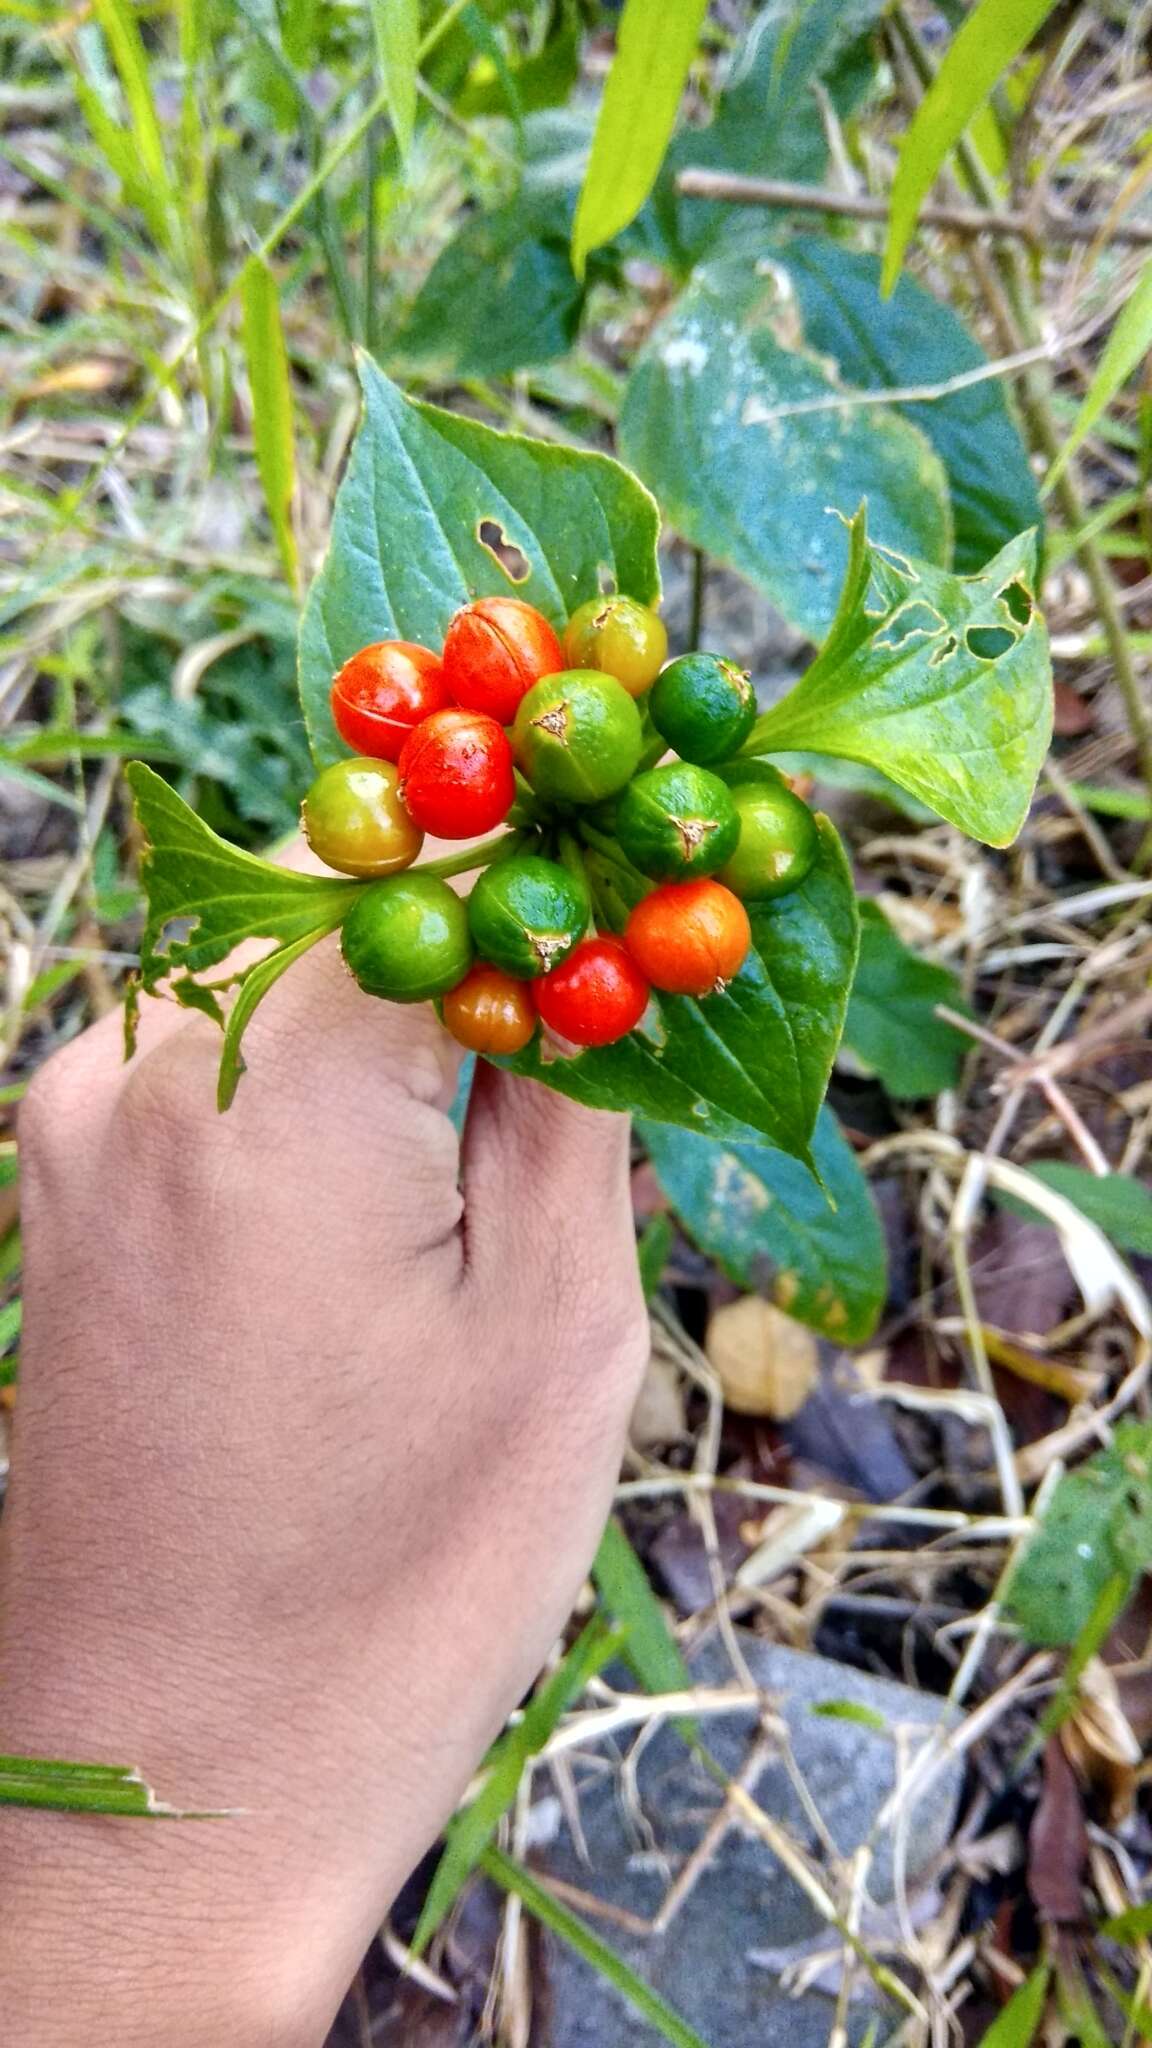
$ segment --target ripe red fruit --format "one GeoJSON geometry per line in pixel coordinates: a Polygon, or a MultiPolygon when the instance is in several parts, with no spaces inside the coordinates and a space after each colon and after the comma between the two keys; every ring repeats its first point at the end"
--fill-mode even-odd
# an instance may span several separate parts
{"type": "Polygon", "coordinates": [[[737,973],[751,947],[751,929],[747,911],[738,897],[716,881],[709,879],[666,884],[650,893],[632,910],[625,932],[626,943],[637,964],[652,985],[664,992],[701,997],[713,992],[737,973]]]}
{"type": "Polygon", "coordinates": [[[540,1017],[549,1029],[575,1045],[587,1047],[610,1045],[624,1036],[640,1021],[648,1002],[650,988],[621,939],[599,934],[581,942],[560,966],[531,986],[540,1017]]]}
{"type": "Polygon", "coordinates": [[[393,640],[368,645],[352,656],[336,674],[331,689],[332,716],[341,738],[360,755],[396,762],[411,731],[425,718],[449,704],[450,697],[439,656],[419,644],[393,640]]]}
{"type": "Polygon", "coordinates": [[[479,599],[458,611],[449,624],[443,648],[443,667],[449,694],[461,706],[491,715],[502,725],[511,725],[523,695],[542,677],[562,670],[565,664],[560,642],[548,621],[535,608],[520,600],[505,596],[479,599]]]}
{"type": "Polygon", "coordinates": [[[505,733],[493,718],[451,706],[424,720],[407,739],[399,757],[400,797],[413,820],[425,831],[451,840],[490,831],[504,819],[515,798],[515,786],[512,751],[505,733]]]}
{"type": "Polygon", "coordinates": [[[486,962],[477,962],[459,984],[441,999],[442,1022],[457,1042],[474,1052],[492,1055],[513,1055],[529,1043],[537,1028],[537,1015],[527,985],[486,962]]]}

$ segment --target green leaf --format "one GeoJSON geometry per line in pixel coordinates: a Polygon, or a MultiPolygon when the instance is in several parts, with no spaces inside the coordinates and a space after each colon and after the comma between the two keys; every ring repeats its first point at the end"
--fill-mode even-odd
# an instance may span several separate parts
{"type": "Polygon", "coordinates": [[[257,1006],[277,980],[324,935],[328,927],[323,927],[307,932],[293,942],[282,945],[241,975],[236,996],[224,1024],[224,1038],[218,1078],[217,1107],[222,1112],[231,1106],[240,1078],[245,1070],[241,1050],[243,1035],[257,1006]]]}
{"type": "MultiPolygon", "coordinates": [[[[784,268],[795,291],[807,346],[834,364],[845,389],[866,392],[939,385],[983,367],[988,359],[953,311],[909,278],[901,279],[889,300],[881,298],[879,259],[824,238],[801,236],[763,253],[784,268]]],[[[990,378],[929,401],[898,403],[896,410],[923,431],[944,464],[951,499],[955,541],[954,566],[963,573],[978,569],[1022,529],[1042,526],[1043,514],[1028,455],[1000,381],[990,378]]]]}
{"type": "Polygon", "coordinates": [[[970,1041],[934,1014],[938,1004],[963,1012],[968,1008],[958,979],[950,970],[921,959],[903,944],[876,903],[861,901],[861,949],[845,1022],[844,1043],[860,1063],[881,1080],[890,1096],[899,1100],[930,1096],[954,1085],[970,1041]]]}
{"type": "Polygon", "coordinates": [[[1122,1943],[1135,1943],[1152,1935],[1152,1900],[1128,1909],[1104,1921],[1097,1930],[1100,1936],[1122,1943]]]}
{"type": "Polygon", "coordinates": [[[1045,1647],[1074,1643],[1091,1622],[1100,1602],[1107,1599],[1112,1581],[1119,1577],[1130,1582],[1152,1563],[1152,1424],[1128,1423],[1117,1428],[1113,1442],[1060,1479],[1040,1527],[1016,1567],[1005,1594],[1005,1609],[1028,1641],[1045,1647]]]}
{"type": "Polygon", "coordinates": [[[862,1343],[874,1330],[886,1293],[886,1257],[883,1233],[864,1177],[830,1110],[825,1105],[817,1122],[813,1150],[819,1181],[799,1161],[778,1150],[758,1145],[729,1145],[667,1127],[643,1125],[639,1129],[661,1186],[690,1236],[740,1287],[766,1295],[798,1320],[841,1343],[862,1343]]]}
{"type": "Polygon", "coordinates": [[[367,642],[394,635],[438,646],[454,609],[478,595],[516,593],[559,625],[579,603],[600,591],[602,570],[621,590],[647,604],[658,599],[657,509],[645,489],[619,464],[605,456],[506,434],[406,398],[368,359],[361,358],[364,417],[336,504],[328,554],[310,593],[300,633],[300,690],[315,755],[321,764],[346,753],[332,725],[328,699],[332,675],[345,659],[367,642]],[[514,582],[485,540],[500,537],[522,553],[528,574],[514,582]]]}
{"type": "Polygon", "coordinates": [[[758,721],[745,752],[808,749],[863,761],[883,772],[961,830],[994,846],[1009,845],[1025,819],[1052,729],[1052,687],[1046,630],[1034,599],[1035,551],[1033,535],[1020,535],[977,576],[958,577],[924,562],[907,561],[869,543],[863,506],[852,523],[852,556],[840,609],[822,652],[794,689],[758,721]]]}
{"type": "Polygon", "coordinates": [[[0,1306],[0,1352],[5,1352],[15,1343],[20,1334],[22,1326],[22,1300],[17,1298],[0,1306]]]}
{"type": "Polygon", "coordinates": [[[362,883],[303,875],[268,863],[221,840],[155,773],[141,763],[131,763],[126,771],[140,828],[147,843],[140,866],[148,906],[141,951],[143,985],[149,989],[179,966],[192,974],[222,961],[242,940],[255,936],[275,938],[285,944],[330,932],[342,922],[362,883]],[[192,930],[166,938],[171,925],[192,920],[192,930]]]}
{"type": "Polygon", "coordinates": [[[541,364],[566,354],[576,339],[585,293],[572,271],[568,246],[571,200],[564,192],[523,193],[504,206],[469,218],[441,253],[407,314],[389,352],[398,362],[412,362],[436,377],[500,377],[526,366],[541,364]]]}
{"type": "Polygon", "coordinates": [[[642,1290],[646,1302],[651,1302],[660,1287],[671,1250],[675,1233],[671,1218],[662,1212],[651,1217],[638,1242],[637,1251],[642,1290]]]}
{"type": "Polygon", "coordinates": [[[531,1914],[583,1958],[602,1977],[613,1985],[644,2020],[676,2048],[708,2048],[708,2044],[648,1985],[642,1981],[617,1954],[572,1913],[524,1867],[490,1846],[481,1860],[485,1872],[501,1888],[518,1896],[531,1914]]]}
{"type": "Polygon", "coordinates": [[[160,1802],[137,1772],[125,1767],[85,1764],[20,1756],[4,1756],[0,1758],[0,1806],[7,1805],[77,1813],[94,1813],[143,1818],[190,1818],[203,1816],[179,1815],[175,1809],[160,1802]]]}
{"type": "Polygon", "coordinates": [[[829,508],[848,516],[867,494],[871,526],[881,541],[896,549],[943,563],[951,555],[951,519],[944,468],[923,433],[887,406],[840,409],[826,368],[801,346],[778,282],[747,261],[728,259],[701,268],[642,350],[628,380],[620,423],[621,452],[655,493],[668,519],[685,538],[753,581],[793,625],[815,640],[823,636],[833,615],[848,550],[847,534],[829,508]]]}
{"type": "Polygon", "coordinates": [[[840,1720],[858,1724],[882,1734],[889,1733],[889,1724],[880,1713],[859,1703],[845,1700],[829,1700],[816,1703],[808,1709],[813,1716],[840,1720]]]}
{"type": "Polygon", "coordinates": [[[526,1707],[519,1721],[510,1727],[488,1755],[485,1778],[474,1800],[454,1818],[447,1831],[444,1848],[427,1893],[413,1939],[414,1953],[421,1954],[475,1870],[502,1817],[515,1799],[526,1764],[544,1747],[565,1710],[617,1650],[621,1639],[606,1627],[601,1617],[593,1618],[526,1707]]]}
{"type": "Polygon", "coordinates": [[[108,43],[122,85],[129,114],[132,147],[140,184],[153,195],[154,207],[150,217],[154,226],[158,216],[163,224],[165,242],[170,238],[175,210],[174,197],[160,121],[153,98],[148,61],[135,13],[125,0],[94,0],[94,13],[108,43]]]}
{"type": "Polygon", "coordinates": [[[1045,480],[1044,490],[1050,490],[1096,422],[1152,347],[1152,259],[1140,274],[1114,325],[1070,434],[1066,438],[1045,480]]]}
{"type": "Polygon", "coordinates": [[[979,0],[952,40],[934,80],[920,104],[902,144],[892,189],[889,224],[883,267],[883,290],[890,291],[896,280],[922,204],[946,158],[975,113],[989,97],[1000,78],[1050,13],[1057,0],[979,0]]]}
{"type": "Polygon", "coordinates": [[[1029,2048],[1034,2041],[1045,2010],[1051,1972],[1048,1963],[1041,1963],[1018,1988],[1005,2008],[982,2037],[979,2048],[1029,2048]]]}
{"type": "MultiPolygon", "coordinates": [[[[1033,1179],[1067,1197],[1087,1218],[1098,1226],[1119,1249],[1152,1257],[1152,1192],[1134,1177],[1118,1173],[1098,1176],[1085,1169],[1062,1161],[1040,1161],[1023,1170],[1033,1179]]],[[[1027,1204],[1000,1192],[995,1198],[1004,1206],[1025,1211],[1027,1204]]]]}
{"type": "Polygon", "coordinates": [[[420,36],[420,0],[370,0],[382,84],[387,96],[388,111],[402,157],[408,158],[416,121],[420,36]]]}
{"type": "Polygon", "coordinates": [[[626,1662],[644,1688],[654,1694],[690,1691],[693,1680],[643,1566],[618,1521],[613,1516],[606,1525],[591,1572],[605,1609],[626,1629],[623,1652],[626,1662]]]}
{"type": "Polygon", "coordinates": [[[244,347],[251,394],[255,453],[268,513],[288,582],[296,587],[299,568],[292,514],[296,470],[291,381],[275,279],[268,265],[254,255],[245,266],[241,285],[244,347]]]}
{"type": "Polygon", "coordinates": [[[577,276],[583,277],[588,252],[612,239],[637,216],[653,187],[671,136],[707,6],[707,0],[626,0],[617,30],[616,54],[606,82],[586,177],[577,207],[572,238],[572,263],[577,276]]]}
{"type": "Polygon", "coordinates": [[[826,819],[820,819],[820,853],[807,878],[795,891],[772,902],[749,905],[754,950],[725,990],[702,1001],[659,995],[638,1030],[614,1045],[555,1058],[539,1039],[505,1065],[590,1106],[629,1110],[654,1122],[676,1124],[711,1137],[744,1141],[758,1137],[808,1163],[814,1126],[838,1043],[856,959],[858,924],[852,881],[838,836],[826,819]]]}

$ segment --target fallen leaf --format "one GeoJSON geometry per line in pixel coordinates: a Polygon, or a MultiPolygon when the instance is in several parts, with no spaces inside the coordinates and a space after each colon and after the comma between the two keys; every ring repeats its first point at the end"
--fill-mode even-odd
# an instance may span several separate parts
{"type": "Polygon", "coordinates": [[[1078,1781],[1058,1736],[1050,1737],[1044,1750],[1043,1789],[1030,1829],[1028,1855],[1028,1889],[1041,1918],[1052,1925],[1078,1924],[1085,1918],[1082,1876],[1088,1853],[1088,1835],[1078,1781]]]}
{"type": "Polygon", "coordinates": [[[726,1404],[740,1414],[786,1419],[796,1414],[806,1401],[819,1375],[819,1348],[813,1333],[761,1297],[751,1294],[717,1308],[709,1321],[704,1350],[720,1380],[726,1404]]]}
{"type": "Polygon", "coordinates": [[[1058,677],[1054,682],[1054,733],[1060,737],[1074,737],[1082,735],[1094,729],[1097,721],[1095,705],[1086,700],[1067,680],[1058,677]]]}
{"type": "Polygon", "coordinates": [[[1080,1777],[1106,1801],[1108,1825],[1117,1826],[1132,1809],[1142,1757],[1141,1746],[1123,1709],[1115,1675],[1100,1658],[1092,1658],[1080,1677],[1076,1708],[1060,1732],[1067,1756],[1080,1777]]]}
{"type": "Polygon", "coordinates": [[[73,362],[46,373],[23,388],[20,396],[25,399],[67,395],[95,395],[111,389],[124,381],[128,368],[125,363],[96,358],[73,362]]]}

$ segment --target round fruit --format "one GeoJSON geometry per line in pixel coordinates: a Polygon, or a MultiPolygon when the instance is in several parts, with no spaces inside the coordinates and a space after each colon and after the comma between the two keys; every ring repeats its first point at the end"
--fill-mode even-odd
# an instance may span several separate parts
{"type": "Polygon", "coordinates": [[[689,653],[672,662],[657,679],[648,707],[656,730],[684,760],[702,764],[717,762],[734,754],[748,737],[757,716],[756,698],[748,673],[732,663],[709,653],[689,653]]]}
{"type": "Polygon", "coordinates": [[[310,847],[327,866],[357,877],[377,878],[410,866],[420,851],[424,835],[400,801],[397,768],[380,760],[356,757],[343,759],[324,769],[312,785],[302,805],[301,822],[310,847]]]}
{"type": "Polygon", "coordinates": [[[634,778],[619,800],[616,813],[616,835],[626,855],[641,872],[657,881],[704,876],[716,872],[737,849],[741,821],[731,792],[718,777],[692,764],[674,763],[652,769],[634,778]]]}
{"type": "Polygon", "coordinates": [[[473,956],[465,906],[442,879],[417,872],[371,885],[358,897],[344,923],[341,942],[344,959],[361,987],[368,993],[399,1002],[419,1002],[454,989],[467,972],[473,956]]]}
{"type": "Polygon", "coordinates": [[[593,599],[578,608],[569,621],[563,637],[564,658],[573,668],[598,670],[615,677],[634,698],[643,695],[651,686],[667,656],[667,632],[656,612],[630,598],[618,595],[593,599]]]}
{"type": "Polygon", "coordinates": [[[331,712],[340,737],[361,755],[396,762],[406,739],[416,724],[451,701],[439,657],[421,645],[396,640],[366,646],[348,660],[335,676],[331,691],[331,712]]]}
{"type": "Polygon", "coordinates": [[[473,711],[451,707],[434,714],[417,727],[405,743],[399,760],[400,796],[416,823],[424,830],[448,839],[465,838],[490,830],[503,820],[516,797],[512,752],[506,734],[494,719],[473,711]]]}
{"type": "Polygon", "coordinates": [[[739,840],[734,852],[720,869],[717,878],[743,900],[763,900],[783,895],[802,882],[814,863],[819,846],[818,830],[812,811],[781,779],[742,779],[729,790],[740,822],[739,840]]]}
{"type": "Polygon", "coordinates": [[[443,666],[449,694],[463,707],[491,715],[502,725],[511,725],[521,699],[539,678],[564,666],[560,643],[550,623],[529,604],[509,596],[479,599],[458,611],[449,624],[443,648],[443,666]]]}
{"type": "Polygon", "coordinates": [[[653,986],[669,993],[703,997],[717,990],[737,973],[751,946],[751,927],[742,901],[715,880],[709,879],[665,884],[643,899],[632,911],[625,932],[626,943],[643,974],[653,986]]]}
{"type": "Polygon", "coordinates": [[[584,1047],[610,1045],[625,1036],[640,1020],[648,1004],[649,988],[631,954],[618,938],[599,934],[582,942],[560,966],[534,985],[533,992],[540,1017],[551,1031],[573,1044],[584,1047]]]}
{"type": "Polygon", "coordinates": [[[527,986],[492,965],[479,961],[458,985],[443,997],[441,1008],[443,1022],[455,1040],[472,1052],[491,1055],[511,1055],[525,1048],[537,1029],[537,1014],[527,986]]]}
{"type": "Polygon", "coordinates": [[[635,703],[615,678],[589,670],[572,670],[542,678],[521,702],[511,734],[517,762],[539,795],[559,804],[593,804],[617,793],[630,781],[642,752],[642,726],[635,703]]]}
{"type": "Polygon", "coordinates": [[[522,981],[547,973],[569,955],[587,930],[591,914],[590,894],[582,881],[556,862],[532,855],[518,855],[495,862],[479,876],[468,902],[469,925],[479,954],[522,981]]]}

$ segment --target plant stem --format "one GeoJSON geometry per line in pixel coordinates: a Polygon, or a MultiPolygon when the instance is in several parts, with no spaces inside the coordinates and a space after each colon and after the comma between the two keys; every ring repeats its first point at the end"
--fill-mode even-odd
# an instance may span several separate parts
{"type": "Polygon", "coordinates": [[[378,266],[379,212],[377,200],[377,172],[384,126],[382,118],[377,118],[367,130],[364,143],[364,230],[362,296],[362,335],[364,348],[371,354],[375,351],[378,333],[378,266]]]}
{"type": "Polygon", "coordinates": [[[415,871],[422,875],[444,879],[490,865],[496,860],[506,858],[518,849],[525,835],[517,830],[501,833],[477,845],[469,845],[459,852],[422,865],[415,871]]]}
{"type": "Polygon", "coordinates": [[[689,624],[689,648],[694,651],[699,648],[701,640],[706,589],[706,558],[703,550],[695,546],[692,551],[693,558],[690,619],[689,624]]]}
{"type": "MultiPolygon", "coordinates": [[[[728,173],[689,166],[676,179],[677,192],[685,196],[742,205],[752,205],[883,223],[888,218],[889,202],[883,197],[842,192],[784,181],[728,173]]],[[[1099,215],[1070,215],[1059,209],[1047,209],[1039,215],[1020,213],[991,205],[987,207],[928,203],[920,209],[920,222],[966,235],[993,235],[1040,246],[1052,242],[1091,243],[1103,224],[1099,215]]],[[[1112,240],[1139,246],[1152,246],[1152,225],[1146,222],[1117,223],[1112,240]]]]}

